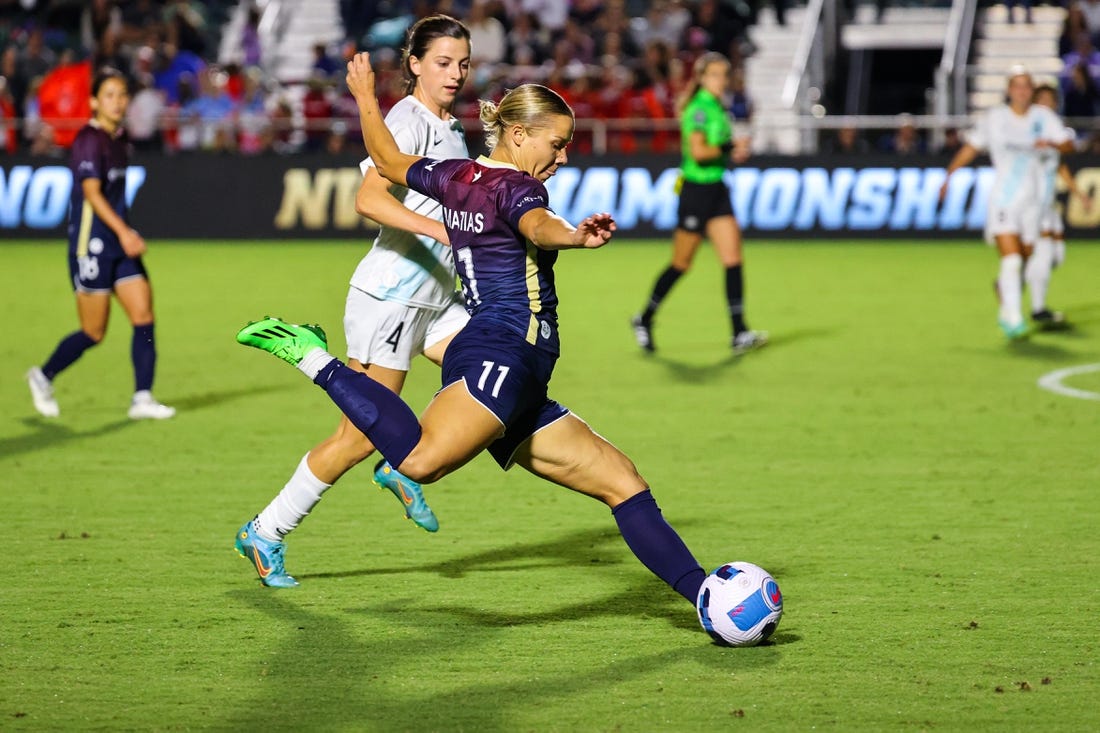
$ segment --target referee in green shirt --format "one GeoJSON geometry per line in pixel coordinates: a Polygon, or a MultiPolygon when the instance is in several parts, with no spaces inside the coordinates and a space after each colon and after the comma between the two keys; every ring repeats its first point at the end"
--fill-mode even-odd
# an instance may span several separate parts
{"type": "Polygon", "coordinates": [[[763,346],[767,340],[767,332],[753,331],[747,326],[744,315],[744,285],[741,232],[732,210],[730,191],[723,178],[729,162],[740,164],[749,157],[747,144],[735,144],[729,114],[723,102],[730,80],[730,63],[723,55],[711,52],[700,56],[694,66],[692,80],[680,105],[681,141],[682,157],[677,228],[674,233],[671,263],[658,277],[644,311],[633,317],[632,322],[638,345],[648,352],[655,351],[653,328],[656,312],[676,281],[688,270],[705,235],[710,239],[725,269],[725,289],[732,329],[732,349],[739,354],[763,346]]]}

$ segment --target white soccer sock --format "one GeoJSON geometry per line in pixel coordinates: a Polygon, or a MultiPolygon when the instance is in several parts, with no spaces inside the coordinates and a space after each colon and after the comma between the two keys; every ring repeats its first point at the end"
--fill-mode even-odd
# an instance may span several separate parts
{"type": "Polygon", "coordinates": [[[1027,283],[1030,295],[1031,309],[1033,313],[1044,310],[1046,306],[1046,296],[1048,291],[1053,262],[1053,241],[1047,237],[1040,237],[1037,241],[1032,254],[1027,263],[1024,270],[1024,277],[1027,283]]]}
{"type": "Polygon", "coordinates": [[[332,485],[323,482],[315,476],[308,466],[308,453],[302,459],[294,473],[281,491],[275,498],[253,521],[254,528],[260,536],[270,541],[280,541],[298,526],[320,500],[322,495],[332,485]]]}
{"type": "Polygon", "coordinates": [[[998,287],[1001,299],[1000,314],[1000,320],[1009,325],[1014,326],[1023,322],[1021,310],[1022,296],[1022,284],[1021,280],[1022,258],[1020,254],[1010,254],[1002,257],[1000,261],[1000,270],[998,278],[998,287]]]}
{"type": "Polygon", "coordinates": [[[313,381],[320,371],[337,357],[320,348],[316,347],[308,352],[297,365],[297,368],[304,373],[313,381]]]}

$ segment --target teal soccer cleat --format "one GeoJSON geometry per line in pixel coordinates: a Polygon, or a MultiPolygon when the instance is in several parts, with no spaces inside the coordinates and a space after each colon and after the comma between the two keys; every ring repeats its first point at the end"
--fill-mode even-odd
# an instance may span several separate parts
{"type": "Polygon", "coordinates": [[[1029,330],[1025,322],[1021,322],[1017,324],[1012,324],[1004,320],[999,320],[998,324],[1009,341],[1018,341],[1026,338],[1029,334],[1029,330]]]}
{"type": "Polygon", "coordinates": [[[272,542],[261,537],[254,531],[251,519],[241,527],[237,534],[235,548],[241,556],[252,561],[261,581],[265,586],[282,588],[298,586],[299,582],[285,572],[284,563],[285,544],[281,542],[272,542]]]}
{"type": "Polygon", "coordinates": [[[406,517],[412,519],[417,525],[429,532],[437,532],[440,524],[433,512],[424,499],[421,486],[399,472],[384,459],[376,465],[374,473],[374,482],[381,488],[387,489],[397,497],[404,507],[406,517]]]}
{"type": "Polygon", "coordinates": [[[320,326],[313,324],[304,325],[292,324],[275,317],[266,317],[262,320],[250,323],[238,332],[237,339],[239,343],[266,351],[291,364],[297,366],[305,356],[315,349],[327,350],[327,336],[320,326]]]}

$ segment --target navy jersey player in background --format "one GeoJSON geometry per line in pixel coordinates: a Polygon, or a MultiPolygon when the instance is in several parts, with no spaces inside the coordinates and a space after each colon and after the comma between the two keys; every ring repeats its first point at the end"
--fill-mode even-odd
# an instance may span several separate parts
{"type": "Polygon", "coordinates": [[[156,401],[151,393],[156,358],[151,288],[141,256],[147,249],[142,236],[129,226],[125,189],[130,146],[122,124],[129,101],[127,82],[120,72],[105,66],[94,76],[91,89],[93,117],[78,133],[71,148],[72,189],[68,231],[69,247],[69,266],[81,328],[63,338],[43,366],[31,368],[27,376],[35,408],[44,416],[57,417],[60,411],[53,393],[52,380],[103,339],[107,328],[112,293],[117,297],[133,326],[131,355],[135,376],[135,390],[128,413],[131,419],[163,419],[173,417],[175,410],[156,401]]]}
{"type": "Polygon", "coordinates": [[[576,228],[550,210],[544,182],[564,163],[574,127],[573,112],[560,96],[540,85],[525,84],[507,93],[498,106],[483,101],[481,115],[491,153],[489,158],[436,160],[401,153],[380,116],[368,54],[358,54],[348,65],[348,85],[359,105],[366,147],[382,176],[439,200],[471,319],[447,349],[442,366],[442,387],[419,421],[403,400],[367,375],[352,370],[328,353],[322,329],[269,318],[242,328],[237,341],[272,353],[295,365],[318,384],[391,463],[412,479],[430,483],[459,468],[486,448],[505,470],[515,463],[545,479],[607,503],[628,546],[648,569],[694,604],[705,573],[673,528],[665,520],[647,485],[630,459],[575,415],[548,397],[547,388],[559,351],[553,266],[559,249],[600,247],[610,239],[616,226],[608,213],[588,216],[576,228]]]}

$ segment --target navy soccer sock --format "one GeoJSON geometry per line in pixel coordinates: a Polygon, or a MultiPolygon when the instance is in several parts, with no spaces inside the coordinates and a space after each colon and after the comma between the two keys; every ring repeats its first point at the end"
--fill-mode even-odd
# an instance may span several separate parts
{"type": "Polygon", "coordinates": [[[648,303],[642,314],[642,321],[648,325],[652,320],[660,304],[670,291],[673,286],[685,272],[670,265],[660,275],[655,284],[648,303]]]}
{"type": "Polygon", "coordinates": [[[743,267],[741,263],[725,269],[726,293],[728,307],[733,329],[735,335],[747,329],[743,314],[744,309],[743,302],[744,293],[743,274],[743,267]]]}
{"type": "Polygon", "coordinates": [[[151,390],[153,382],[156,357],[154,330],[154,323],[134,327],[131,348],[131,356],[135,378],[135,391],[146,391],[151,390]]]}
{"type": "Polygon", "coordinates": [[[657,503],[650,491],[646,490],[634,496],[615,507],[612,511],[624,539],[631,550],[646,567],[694,605],[700,586],[707,575],[676,532],[664,519],[657,503]]]}
{"type": "Polygon", "coordinates": [[[352,370],[335,358],[319,372],[314,382],[323,389],[356,427],[366,435],[392,466],[398,468],[419,442],[422,432],[415,413],[391,390],[363,373],[352,370]]]}
{"type": "Polygon", "coordinates": [[[78,330],[62,339],[47,361],[42,367],[42,371],[48,379],[53,380],[55,376],[79,359],[85,351],[98,343],[82,330],[78,330]]]}

